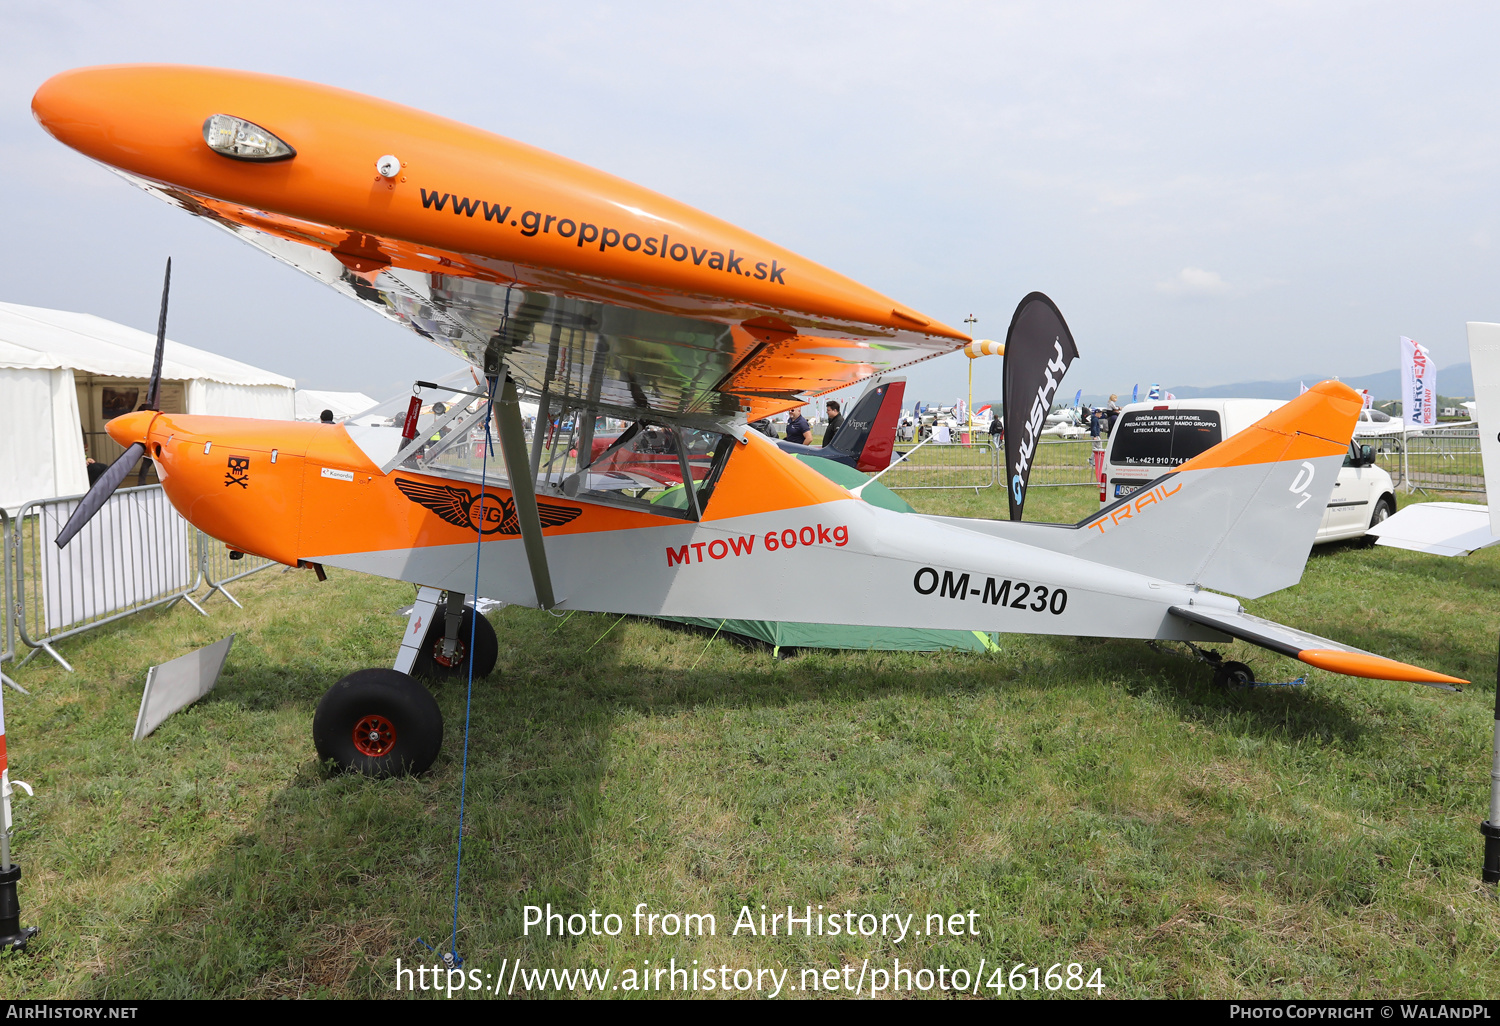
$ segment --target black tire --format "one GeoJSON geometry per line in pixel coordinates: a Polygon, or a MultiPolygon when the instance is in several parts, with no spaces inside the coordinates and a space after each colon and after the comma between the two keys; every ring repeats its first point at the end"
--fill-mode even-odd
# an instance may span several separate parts
{"type": "MultiPolygon", "coordinates": [[[[1369,527],[1373,527],[1387,519],[1395,513],[1395,507],[1393,499],[1389,495],[1384,495],[1377,502],[1371,516],[1369,527]]],[[[1361,539],[1365,547],[1375,546],[1376,540],[1374,536],[1367,534],[1361,539]]]]}
{"type": "Polygon", "coordinates": [[[1218,664],[1214,672],[1213,683],[1219,687],[1244,687],[1253,684],[1255,680],[1253,670],[1246,664],[1235,661],[1225,661],[1218,664]]]}
{"type": "Polygon", "coordinates": [[[421,679],[434,682],[457,678],[466,680],[469,672],[469,649],[471,633],[473,629],[474,678],[479,679],[487,676],[494,670],[498,657],[498,640],[493,627],[484,616],[479,616],[476,623],[473,607],[465,607],[457,638],[458,646],[450,663],[443,663],[442,650],[446,632],[446,617],[444,609],[440,604],[413,664],[412,675],[421,679]]]}
{"type": "Polygon", "coordinates": [[[422,773],[430,767],[440,751],[443,735],[443,717],[432,694],[409,676],[392,669],[374,668],[354,672],[334,684],[321,698],[313,719],[313,740],[321,762],[332,761],[339,770],[377,777],[422,773]]]}

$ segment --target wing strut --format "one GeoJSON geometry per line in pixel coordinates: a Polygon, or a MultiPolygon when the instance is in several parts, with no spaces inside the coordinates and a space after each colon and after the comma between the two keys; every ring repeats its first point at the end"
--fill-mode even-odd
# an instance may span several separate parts
{"type": "MultiPolygon", "coordinates": [[[[520,416],[518,392],[514,381],[507,375],[504,381],[501,400],[496,408],[496,420],[499,428],[500,444],[515,504],[516,512],[538,603],[541,608],[550,609],[556,604],[548,566],[536,500],[534,484],[520,416]]],[[[540,419],[536,430],[542,430],[540,419]]]]}

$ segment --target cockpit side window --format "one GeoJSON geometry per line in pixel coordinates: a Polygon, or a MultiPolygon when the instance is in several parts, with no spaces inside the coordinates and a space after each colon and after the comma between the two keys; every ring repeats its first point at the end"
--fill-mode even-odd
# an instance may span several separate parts
{"type": "Polygon", "coordinates": [[[614,437],[595,435],[592,446],[594,455],[591,461],[571,460],[572,472],[563,477],[560,485],[563,495],[648,510],[661,515],[696,519],[700,518],[733,444],[733,438],[718,433],[639,420],[614,437]]]}
{"type": "MultiPolygon", "coordinates": [[[[687,519],[700,519],[734,444],[733,437],[711,431],[667,424],[647,419],[628,421],[596,415],[589,426],[586,411],[565,409],[541,422],[535,416],[524,422],[537,494],[562,496],[687,519]]],[[[436,403],[422,411],[415,448],[400,468],[412,472],[506,486],[509,477],[499,453],[497,425],[491,425],[487,444],[484,419],[485,400],[453,397],[467,404],[460,413],[453,404],[436,403]]]]}

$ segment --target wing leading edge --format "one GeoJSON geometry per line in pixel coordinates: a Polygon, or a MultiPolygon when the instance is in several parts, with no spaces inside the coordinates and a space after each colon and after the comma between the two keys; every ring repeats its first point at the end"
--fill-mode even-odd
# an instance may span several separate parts
{"type": "Polygon", "coordinates": [[[954,350],[968,337],[786,249],[679,202],[575,162],[469,126],[351,92],[279,77],[203,68],[136,65],[69,71],[44,83],[33,99],[33,112],[49,132],[155,195],[224,229],[479,366],[501,360],[523,388],[560,398],[674,415],[763,417],[832,389],[954,350]],[[270,164],[233,159],[210,150],[202,125],[215,112],[245,119],[287,142],[293,153],[270,164]],[[400,158],[390,175],[376,169],[383,153],[400,158]]]}

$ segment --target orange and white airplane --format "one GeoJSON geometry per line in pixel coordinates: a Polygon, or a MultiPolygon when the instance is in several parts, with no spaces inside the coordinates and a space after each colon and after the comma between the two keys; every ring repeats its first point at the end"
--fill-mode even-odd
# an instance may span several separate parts
{"type": "MultiPolygon", "coordinates": [[[[245,72],[166,66],[115,66],[56,75],[34,94],[33,113],[50,134],[169,203],[221,227],[470,362],[488,386],[425,424],[373,428],[136,412],[110,422],[111,436],[133,448],[80,506],[69,537],[144,452],[154,459],[168,497],[187,519],[231,547],[294,565],[344,567],[422,586],[395,669],[360,670],[334,685],[320,703],[313,730],[321,756],[373,774],[426,768],[441,746],[442,722],[433,698],[408,673],[488,672],[496,659],[493,632],[463,604],[470,594],[544,608],[774,620],[790,576],[846,582],[812,614],[836,623],[1211,642],[1236,637],[1338,673],[1447,686],[1465,682],[1259,619],[1223,593],[1253,598],[1297,582],[1361,408],[1358,394],[1326,381],[1247,430],[1074,526],[899,514],[861,501],[746,426],[837,388],[959,349],[965,334],[737,227],[613,176],[476,128],[340,89],[245,72]],[[619,439],[650,431],[672,436],[682,486],[671,489],[610,469],[620,439],[596,453],[590,432],[599,414],[633,422],[619,439]],[[539,419],[578,424],[571,438],[526,437],[517,404],[536,401],[539,419]],[[499,468],[482,441],[491,427],[498,438],[499,468]]],[[[1219,680],[1250,680],[1248,667],[1221,662],[1219,680]]]]}

